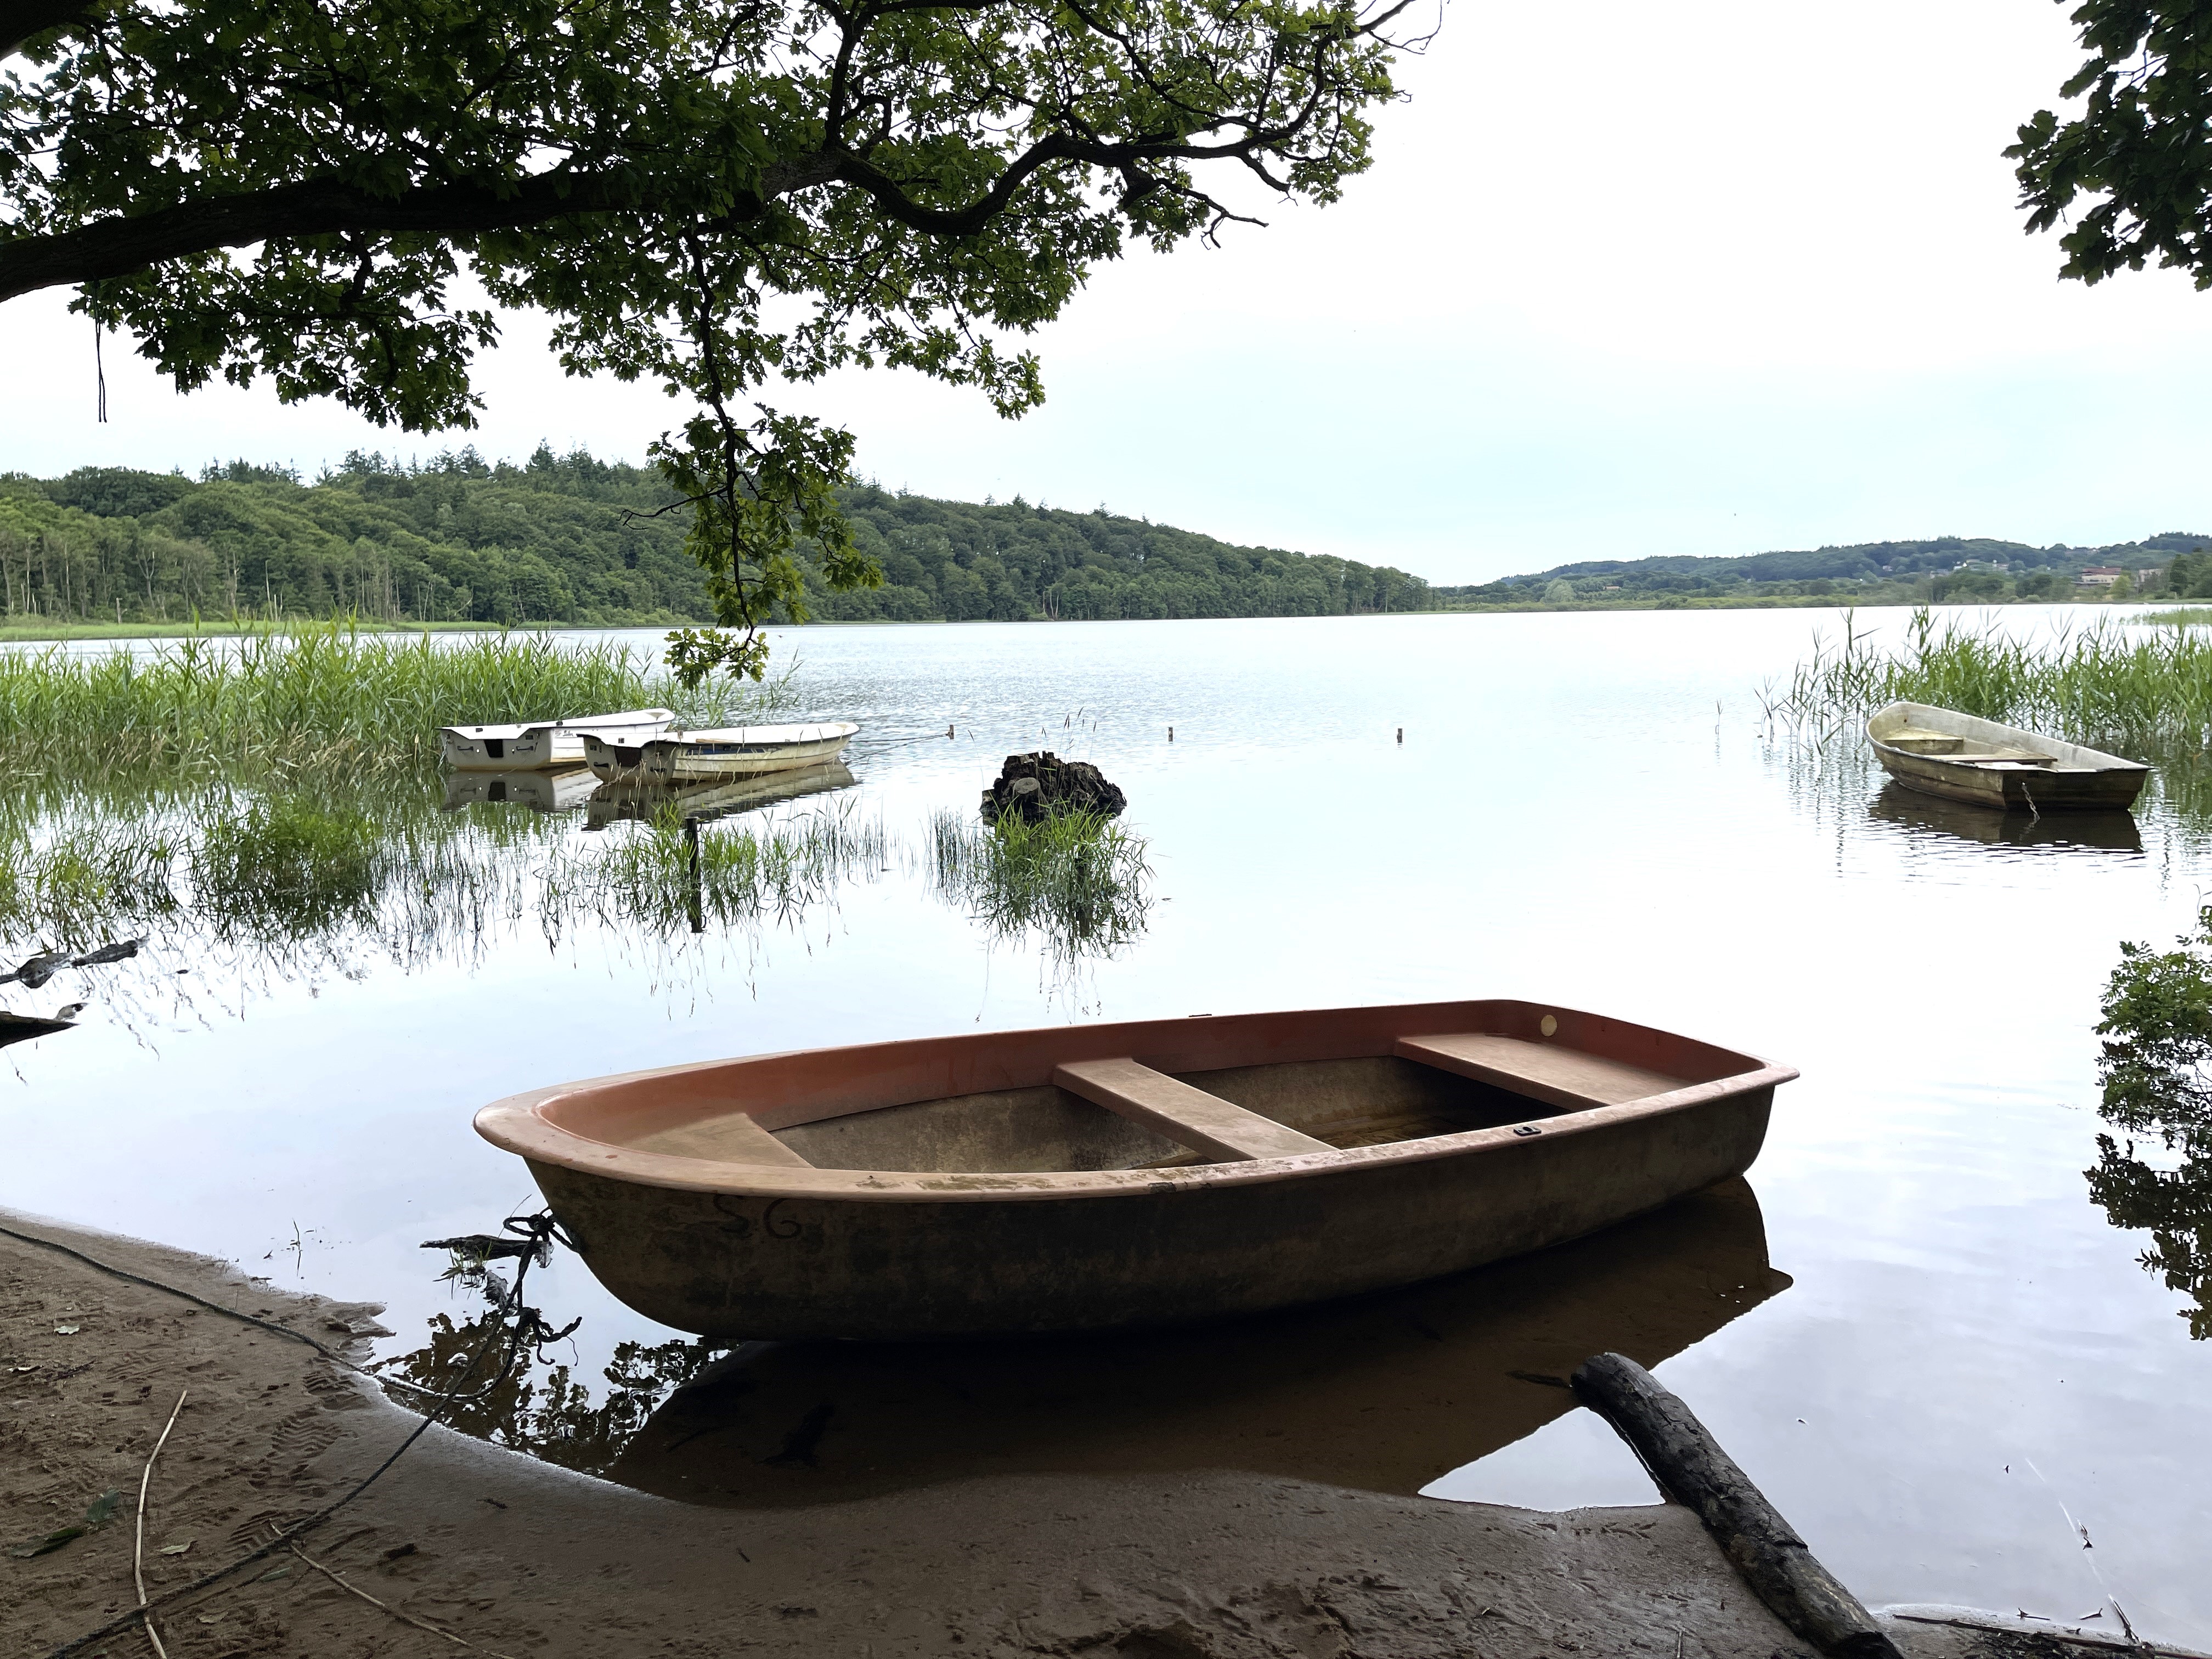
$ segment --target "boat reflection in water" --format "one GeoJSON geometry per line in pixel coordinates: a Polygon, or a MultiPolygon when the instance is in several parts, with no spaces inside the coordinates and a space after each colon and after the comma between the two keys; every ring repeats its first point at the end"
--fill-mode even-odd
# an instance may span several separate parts
{"type": "Polygon", "coordinates": [[[585,805],[597,787],[597,780],[588,769],[578,767],[559,771],[449,771],[444,775],[443,811],[452,811],[477,804],[522,805],[539,812],[568,811],[585,805]]]}
{"type": "Polygon", "coordinates": [[[1930,831],[1990,846],[2027,848],[2063,848],[2140,854],[2142,849],[2140,829],[2132,813],[2126,811],[2076,811],[2041,814],[1951,803],[1891,783],[1885,786],[1868,808],[1870,817],[1911,830],[1930,831]]]}
{"type": "Polygon", "coordinates": [[[836,1341],[747,1345],[707,1365],[663,1402],[599,1472],[605,1478],[676,1500],[725,1506],[769,1507],[848,1499],[939,1481],[1005,1474],[1227,1468],[1406,1495],[1535,1431],[1577,1405],[1561,1381],[1587,1356],[1613,1349],[1653,1365],[1711,1334],[1792,1282],[1768,1265],[1762,1217],[1749,1184],[1737,1178],[1584,1240],[1447,1279],[1288,1314],[1191,1328],[1069,1340],[890,1345],[836,1341]]]}
{"type": "Polygon", "coordinates": [[[590,792],[584,829],[596,832],[620,821],[649,821],[667,813],[693,823],[706,823],[777,801],[845,788],[857,781],[849,769],[840,761],[805,768],[737,779],[675,785],[629,781],[599,784],[590,792]]]}

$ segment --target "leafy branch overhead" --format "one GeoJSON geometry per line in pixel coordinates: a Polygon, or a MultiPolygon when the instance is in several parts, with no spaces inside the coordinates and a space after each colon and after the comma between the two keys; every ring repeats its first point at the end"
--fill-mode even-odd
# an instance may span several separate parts
{"type": "Polygon", "coordinates": [[[494,306],[542,308],[568,370],[653,380],[703,410],[655,454],[699,515],[694,538],[725,623],[748,629],[774,600],[794,598],[787,547],[799,535],[830,549],[837,582],[866,583],[872,570],[839,536],[830,493],[850,459],[850,436],[744,404],[773,377],[811,380],[842,364],[899,366],[981,391],[1003,415],[1020,415],[1043,397],[1035,356],[1006,343],[1056,315],[1095,266],[1136,240],[1164,251],[1243,216],[1209,179],[1224,169],[1274,195],[1326,204],[1369,161],[1370,106],[1392,96],[1390,27],[1411,0],[872,0],[857,5],[746,0],[0,0],[0,40],[15,43],[0,81],[0,300],[64,285],[100,324],[130,334],[181,388],[269,377],[286,400],[328,396],[376,421],[420,430],[473,423],[472,358],[498,334],[494,311],[459,293],[465,273],[494,306]]]}
{"type": "Polygon", "coordinates": [[[2045,109],[2019,128],[2017,143],[2004,152],[2014,161],[2031,233],[2063,227],[2063,276],[2094,283],[2124,269],[2139,270],[2151,262],[2191,272],[2198,289],[2212,288],[2212,7],[2199,0],[2087,0],[2069,15],[2089,55],[2061,90],[2063,97],[2083,101],[2068,118],[2045,109]]]}

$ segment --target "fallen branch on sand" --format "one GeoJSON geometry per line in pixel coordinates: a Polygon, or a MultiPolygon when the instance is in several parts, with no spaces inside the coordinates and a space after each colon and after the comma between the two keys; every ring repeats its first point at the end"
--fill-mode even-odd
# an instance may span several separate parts
{"type": "Polygon", "coordinates": [[[1694,1511],[1753,1591],[1793,1632],[1836,1659],[1902,1659],[1896,1646],[1857,1599],[1814,1557],[1807,1546],[1685,1405],[1638,1364],[1617,1353],[1604,1353],[1586,1361],[1571,1376],[1575,1391],[1612,1424],[1670,1497],[1694,1511]]]}
{"type": "Polygon", "coordinates": [[[512,1659],[512,1657],[471,1642],[454,1633],[393,1607],[363,1591],[321,1562],[308,1555],[295,1541],[287,1540],[289,1548],[301,1561],[351,1594],[407,1624],[465,1648],[492,1656],[492,1659],[512,1659]]]}
{"type": "Polygon", "coordinates": [[[139,1613],[146,1633],[158,1659],[167,1659],[167,1654],[152,1620],[143,1571],[146,1507],[154,1466],[180,1413],[190,1391],[183,1390],[169,1418],[149,1455],[143,1468],[136,1516],[133,1567],[139,1613]]]}

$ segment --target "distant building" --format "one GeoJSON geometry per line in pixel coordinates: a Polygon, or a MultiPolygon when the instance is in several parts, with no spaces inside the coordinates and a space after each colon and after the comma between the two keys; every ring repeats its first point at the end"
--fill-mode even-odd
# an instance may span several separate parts
{"type": "Polygon", "coordinates": [[[2119,567],[2093,567],[2086,568],[2081,572],[2079,580],[2081,585],[2110,586],[2125,573],[2119,567]]]}

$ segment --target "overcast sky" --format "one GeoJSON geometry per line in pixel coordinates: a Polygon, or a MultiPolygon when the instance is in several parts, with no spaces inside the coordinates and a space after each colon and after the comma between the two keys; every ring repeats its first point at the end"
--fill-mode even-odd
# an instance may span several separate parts
{"type": "MultiPolygon", "coordinates": [[[[1403,66],[1411,100],[1381,117],[1376,166],[1332,210],[1273,210],[1267,230],[1231,229],[1224,248],[1134,258],[1100,271],[1060,323],[1039,336],[1051,401],[1021,423],[1000,422],[977,396],[882,372],[768,395],[854,427],[863,474],[925,494],[1109,507],[1226,538],[1395,564],[1440,581],[1471,581],[1585,557],[1717,554],[1951,533],[2081,545],[2212,526],[2212,300],[2170,271],[2124,276],[2091,289],[2057,281],[2055,240],[2024,237],[2003,146],[2079,61],[2061,7],[2038,0],[1886,0],[1830,9],[1720,0],[1521,8],[1455,0],[1427,58],[1403,66]]],[[[46,475],[94,463],[195,470],[216,456],[292,461],[307,472],[356,447],[428,455],[449,441],[381,432],[329,407],[281,408],[265,390],[177,396],[116,341],[107,347],[110,424],[94,424],[90,325],[46,295],[0,306],[0,467],[46,475]]],[[[678,411],[653,390],[563,379],[531,318],[516,317],[479,377],[489,406],[472,441],[489,456],[523,456],[541,439],[633,460],[678,411]]]]}

